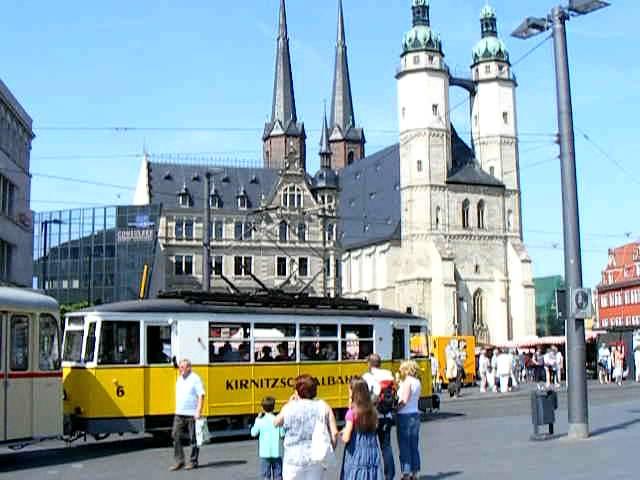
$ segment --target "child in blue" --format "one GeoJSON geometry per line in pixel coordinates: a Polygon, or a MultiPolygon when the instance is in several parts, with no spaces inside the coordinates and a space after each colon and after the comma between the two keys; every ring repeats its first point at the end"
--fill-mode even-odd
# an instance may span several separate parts
{"type": "Polygon", "coordinates": [[[273,411],[275,407],[275,399],[272,397],[265,397],[261,403],[263,410],[258,416],[251,430],[251,437],[259,437],[260,477],[265,480],[282,480],[282,445],[283,429],[280,427],[275,427],[273,422],[275,418],[273,411]]]}

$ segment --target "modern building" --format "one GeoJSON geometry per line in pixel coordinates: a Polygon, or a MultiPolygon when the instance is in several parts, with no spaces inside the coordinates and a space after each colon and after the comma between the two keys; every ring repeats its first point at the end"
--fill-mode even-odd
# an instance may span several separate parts
{"type": "Polygon", "coordinates": [[[442,38],[432,29],[429,1],[412,0],[413,25],[403,38],[400,65],[396,74],[398,94],[399,142],[340,171],[339,211],[342,258],[342,292],[348,296],[361,297],[395,310],[411,312],[429,318],[434,335],[471,334],[486,343],[498,343],[535,333],[535,304],[531,262],[522,239],[515,90],[517,85],[512,71],[506,46],[498,37],[496,11],[487,5],[481,11],[481,38],[473,50],[471,72],[468,78],[454,78],[445,62],[442,38]],[[472,146],[467,145],[457,133],[450,120],[449,90],[453,85],[467,89],[472,100],[472,146]]]}
{"type": "Polygon", "coordinates": [[[640,330],[640,241],[609,249],[608,262],[602,273],[602,281],[597,287],[597,304],[598,314],[595,328],[613,330],[640,330]]]}
{"type": "Polygon", "coordinates": [[[535,292],[536,322],[536,334],[541,337],[548,336],[560,336],[565,335],[565,328],[564,321],[559,314],[558,301],[556,292],[565,288],[564,280],[562,276],[556,275],[557,276],[540,277],[534,278],[535,292]]]}
{"type": "Polygon", "coordinates": [[[31,260],[32,250],[32,214],[30,206],[30,158],[31,144],[34,137],[32,129],[32,120],[4,83],[0,79],[0,282],[21,286],[31,286],[32,266],[31,260]]]}
{"type": "Polygon", "coordinates": [[[157,231],[161,208],[156,205],[146,206],[123,206],[77,209],[39,213],[35,215],[34,258],[34,287],[40,288],[63,304],[86,302],[92,304],[137,299],[139,295],[145,266],[148,265],[148,275],[152,277],[157,239],[157,231]]]}

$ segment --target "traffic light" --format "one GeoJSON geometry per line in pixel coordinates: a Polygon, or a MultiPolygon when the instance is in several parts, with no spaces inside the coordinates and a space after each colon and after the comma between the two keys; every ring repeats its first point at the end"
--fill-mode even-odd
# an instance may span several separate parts
{"type": "Polygon", "coordinates": [[[571,290],[571,301],[570,310],[572,318],[584,319],[593,316],[591,293],[590,289],[579,288],[571,290]]]}

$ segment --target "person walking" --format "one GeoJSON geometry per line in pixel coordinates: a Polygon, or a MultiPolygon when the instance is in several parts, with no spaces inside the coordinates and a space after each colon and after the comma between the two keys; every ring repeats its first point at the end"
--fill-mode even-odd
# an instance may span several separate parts
{"type": "Polygon", "coordinates": [[[439,361],[432,351],[429,358],[431,367],[432,388],[434,393],[440,393],[441,389],[441,384],[439,378],[439,361]]]}
{"type": "Polygon", "coordinates": [[[501,352],[497,358],[497,365],[496,369],[498,378],[499,378],[500,390],[501,393],[507,393],[509,390],[509,381],[512,369],[512,359],[510,355],[505,352],[501,352]]]}
{"type": "Polygon", "coordinates": [[[509,349],[509,355],[511,363],[511,374],[510,372],[511,389],[515,389],[518,387],[519,367],[519,360],[517,355],[515,349],[509,349]]]}
{"type": "Polygon", "coordinates": [[[353,376],[349,385],[349,406],[345,418],[345,426],[341,433],[341,438],[345,445],[344,455],[340,475],[340,480],[383,480],[381,455],[378,445],[377,431],[378,421],[378,413],[370,395],[368,384],[362,377],[353,376]]]}
{"type": "Polygon", "coordinates": [[[563,373],[564,367],[564,358],[562,352],[554,345],[554,349],[556,361],[556,386],[560,387],[562,384],[563,373]]]}
{"type": "Polygon", "coordinates": [[[494,348],[492,352],[491,363],[491,369],[493,376],[492,388],[493,392],[498,392],[499,386],[499,377],[497,373],[497,366],[498,358],[501,352],[499,348],[494,348]]]}
{"type": "Polygon", "coordinates": [[[640,382],[640,345],[637,345],[634,351],[634,358],[635,376],[635,380],[636,382],[640,382]]]}
{"type": "Polygon", "coordinates": [[[416,480],[421,467],[419,447],[420,415],[418,404],[422,388],[418,373],[418,365],[414,360],[403,361],[399,368],[400,385],[398,391],[397,432],[402,480],[416,480]]]}
{"type": "Polygon", "coordinates": [[[624,362],[623,346],[619,345],[613,347],[613,353],[612,351],[613,359],[613,377],[615,382],[618,386],[622,386],[623,382],[624,362]]]}
{"type": "Polygon", "coordinates": [[[302,374],[295,379],[295,391],[288,402],[274,420],[274,426],[284,428],[283,480],[326,480],[327,466],[312,459],[312,438],[316,423],[321,422],[325,424],[333,447],[335,448],[338,432],[333,411],[325,401],[316,398],[317,394],[317,383],[309,374],[302,374]]]}
{"type": "MultiPolygon", "coordinates": [[[[393,411],[387,412],[378,412],[377,434],[382,455],[385,480],[392,480],[395,476],[395,465],[391,440],[391,431],[393,424],[393,411]]],[[[373,353],[368,358],[368,364],[369,370],[362,376],[367,385],[371,398],[377,402],[381,392],[381,386],[385,383],[394,382],[393,374],[388,370],[381,368],[381,359],[380,355],[373,353]]]]}
{"type": "Polygon", "coordinates": [[[275,415],[273,413],[276,401],[273,397],[267,396],[262,401],[261,405],[263,410],[258,416],[250,432],[252,437],[259,437],[260,478],[264,480],[282,480],[282,438],[284,433],[281,427],[274,426],[275,415]]]}
{"type": "Polygon", "coordinates": [[[487,358],[487,353],[486,349],[482,349],[479,357],[478,368],[479,373],[480,377],[480,392],[486,392],[488,384],[487,374],[490,367],[490,362],[488,356],[487,358]]]}
{"type": "Polygon", "coordinates": [[[196,442],[195,433],[195,422],[201,417],[204,400],[205,392],[202,382],[199,376],[193,372],[190,360],[185,358],[179,362],[179,375],[176,384],[175,396],[176,404],[172,435],[174,442],[174,450],[175,464],[168,470],[175,471],[184,467],[187,471],[198,467],[199,449],[196,442]],[[185,459],[182,441],[187,435],[190,440],[191,446],[190,462],[185,466],[185,459]]]}

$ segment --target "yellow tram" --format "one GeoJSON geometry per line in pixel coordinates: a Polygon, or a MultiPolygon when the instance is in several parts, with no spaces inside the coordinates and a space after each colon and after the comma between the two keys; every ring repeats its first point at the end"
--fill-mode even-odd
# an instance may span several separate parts
{"type": "Polygon", "coordinates": [[[63,348],[64,408],[66,432],[70,434],[88,433],[98,437],[111,433],[134,432],[160,433],[170,429],[175,400],[174,391],[177,375],[176,360],[189,357],[196,373],[202,378],[206,391],[204,414],[214,437],[247,432],[264,396],[273,395],[281,406],[292,394],[294,378],[303,372],[313,375],[319,381],[319,396],[338,409],[346,408],[348,400],[347,384],[352,376],[366,372],[366,357],[374,351],[382,356],[385,367],[395,371],[403,359],[416,358],[422,371],[422,404],[426,409],[432,404],[431,373],[426,347],[411,351],[411,345],[427,346],[427,342],[411,342],[411,337],[427,337],[427,321],[419,317],[381,310],[364,302],[351,300],[214,294],[185,295],[175,294],[152,300],[125,302],[95,307],[67,315],[63,348]]]}
{"type": "Polygon", "coordinates": [[[54,299],[31,290],[8,287],[0,287],[0,444],[19,445],[33,441],[62,436],[62,390],[59,351],[59,305],[54,299]]]}

